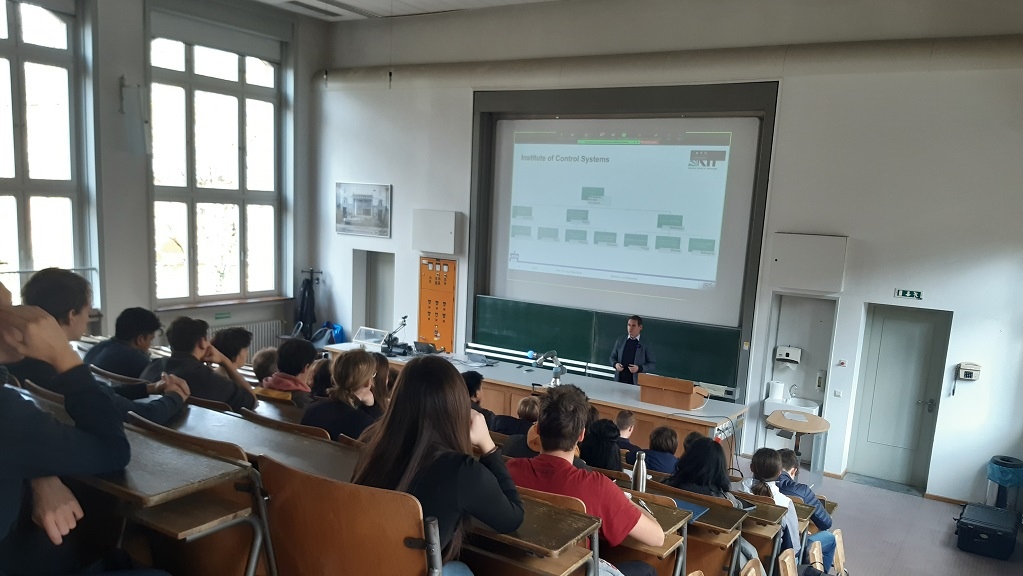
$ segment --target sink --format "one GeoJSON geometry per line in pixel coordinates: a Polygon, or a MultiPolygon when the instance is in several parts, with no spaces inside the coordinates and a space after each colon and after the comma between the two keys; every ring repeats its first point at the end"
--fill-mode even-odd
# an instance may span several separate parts
{"type": "Polygon", "coordinates": [[[809,399],[794,397],[784,401],[776,399],[768,399],[764,400],[764,415],[768,415],[777,410],[784,410],[818,414],[820,406],[818,402],[809,399]]]}

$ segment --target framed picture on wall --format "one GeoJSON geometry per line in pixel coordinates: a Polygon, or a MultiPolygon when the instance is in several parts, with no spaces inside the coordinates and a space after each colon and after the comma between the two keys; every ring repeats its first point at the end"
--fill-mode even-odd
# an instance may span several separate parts
{"type": "Polygon", "coordinates": [[[391,238],[391,197],[392,189],[391,185],[338,182],[336,186],[336,233],[344,234],[391,238]]]}

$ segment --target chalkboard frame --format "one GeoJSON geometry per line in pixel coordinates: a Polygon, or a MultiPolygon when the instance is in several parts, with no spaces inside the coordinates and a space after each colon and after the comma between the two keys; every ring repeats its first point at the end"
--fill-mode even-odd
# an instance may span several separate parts
{"type": "MultiPolygon", "coordinates": [[[[741,338],[735,379],[737,401],[745,402],[749,369],[750,351],[767,202],[769,173],[777,105],[779,82],[750,82],[725,84],[536,90],[474,91],[469,234],[469,263],[467,315],[467,336],[474,341],[476,333],[476,296],[490,295],[490,250],[493,212],[496,124],[500,119],[569,117],[584,118],[712,116],[755,117],[761,119],[740,309],[740,320],[737,327],[741,338]]],[[[625,314],[628,310],[609,311],[625,314]]]]}

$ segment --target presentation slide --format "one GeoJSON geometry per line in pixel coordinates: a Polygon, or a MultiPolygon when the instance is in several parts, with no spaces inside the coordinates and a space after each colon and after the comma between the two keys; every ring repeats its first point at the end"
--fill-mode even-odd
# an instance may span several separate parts
{"type": "Polygon", "coordinates": [[[492,230],[490,252],[490,294],[510,299],[727,326],[739,324],[760,123],[757,118],[731,118],[507,119],[497,121],[492,230]]]}
{"type": "Polygon", "coordinates": [[[713,288],[716,283],[732,133],[652,132],[631,134],[624,132],[518,132],[514,134],[510,233],[508,245],[508,268],[516,270],[695,289],[713,288]]]}

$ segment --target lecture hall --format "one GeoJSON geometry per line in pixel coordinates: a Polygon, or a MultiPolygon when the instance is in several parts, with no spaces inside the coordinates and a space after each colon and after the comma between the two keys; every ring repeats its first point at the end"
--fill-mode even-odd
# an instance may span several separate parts
{"type": "Polygon", "coordinates": [[[1013,0],[675,0],[4,0],[0,18],[0,406],[0,576],[110,574],[130,576],[295,575],[579,575],[1012,574],[1023,572],[1023,309],[1012,287],[1023,282],[1023,193],[1023,3],[1013,0]]]}

